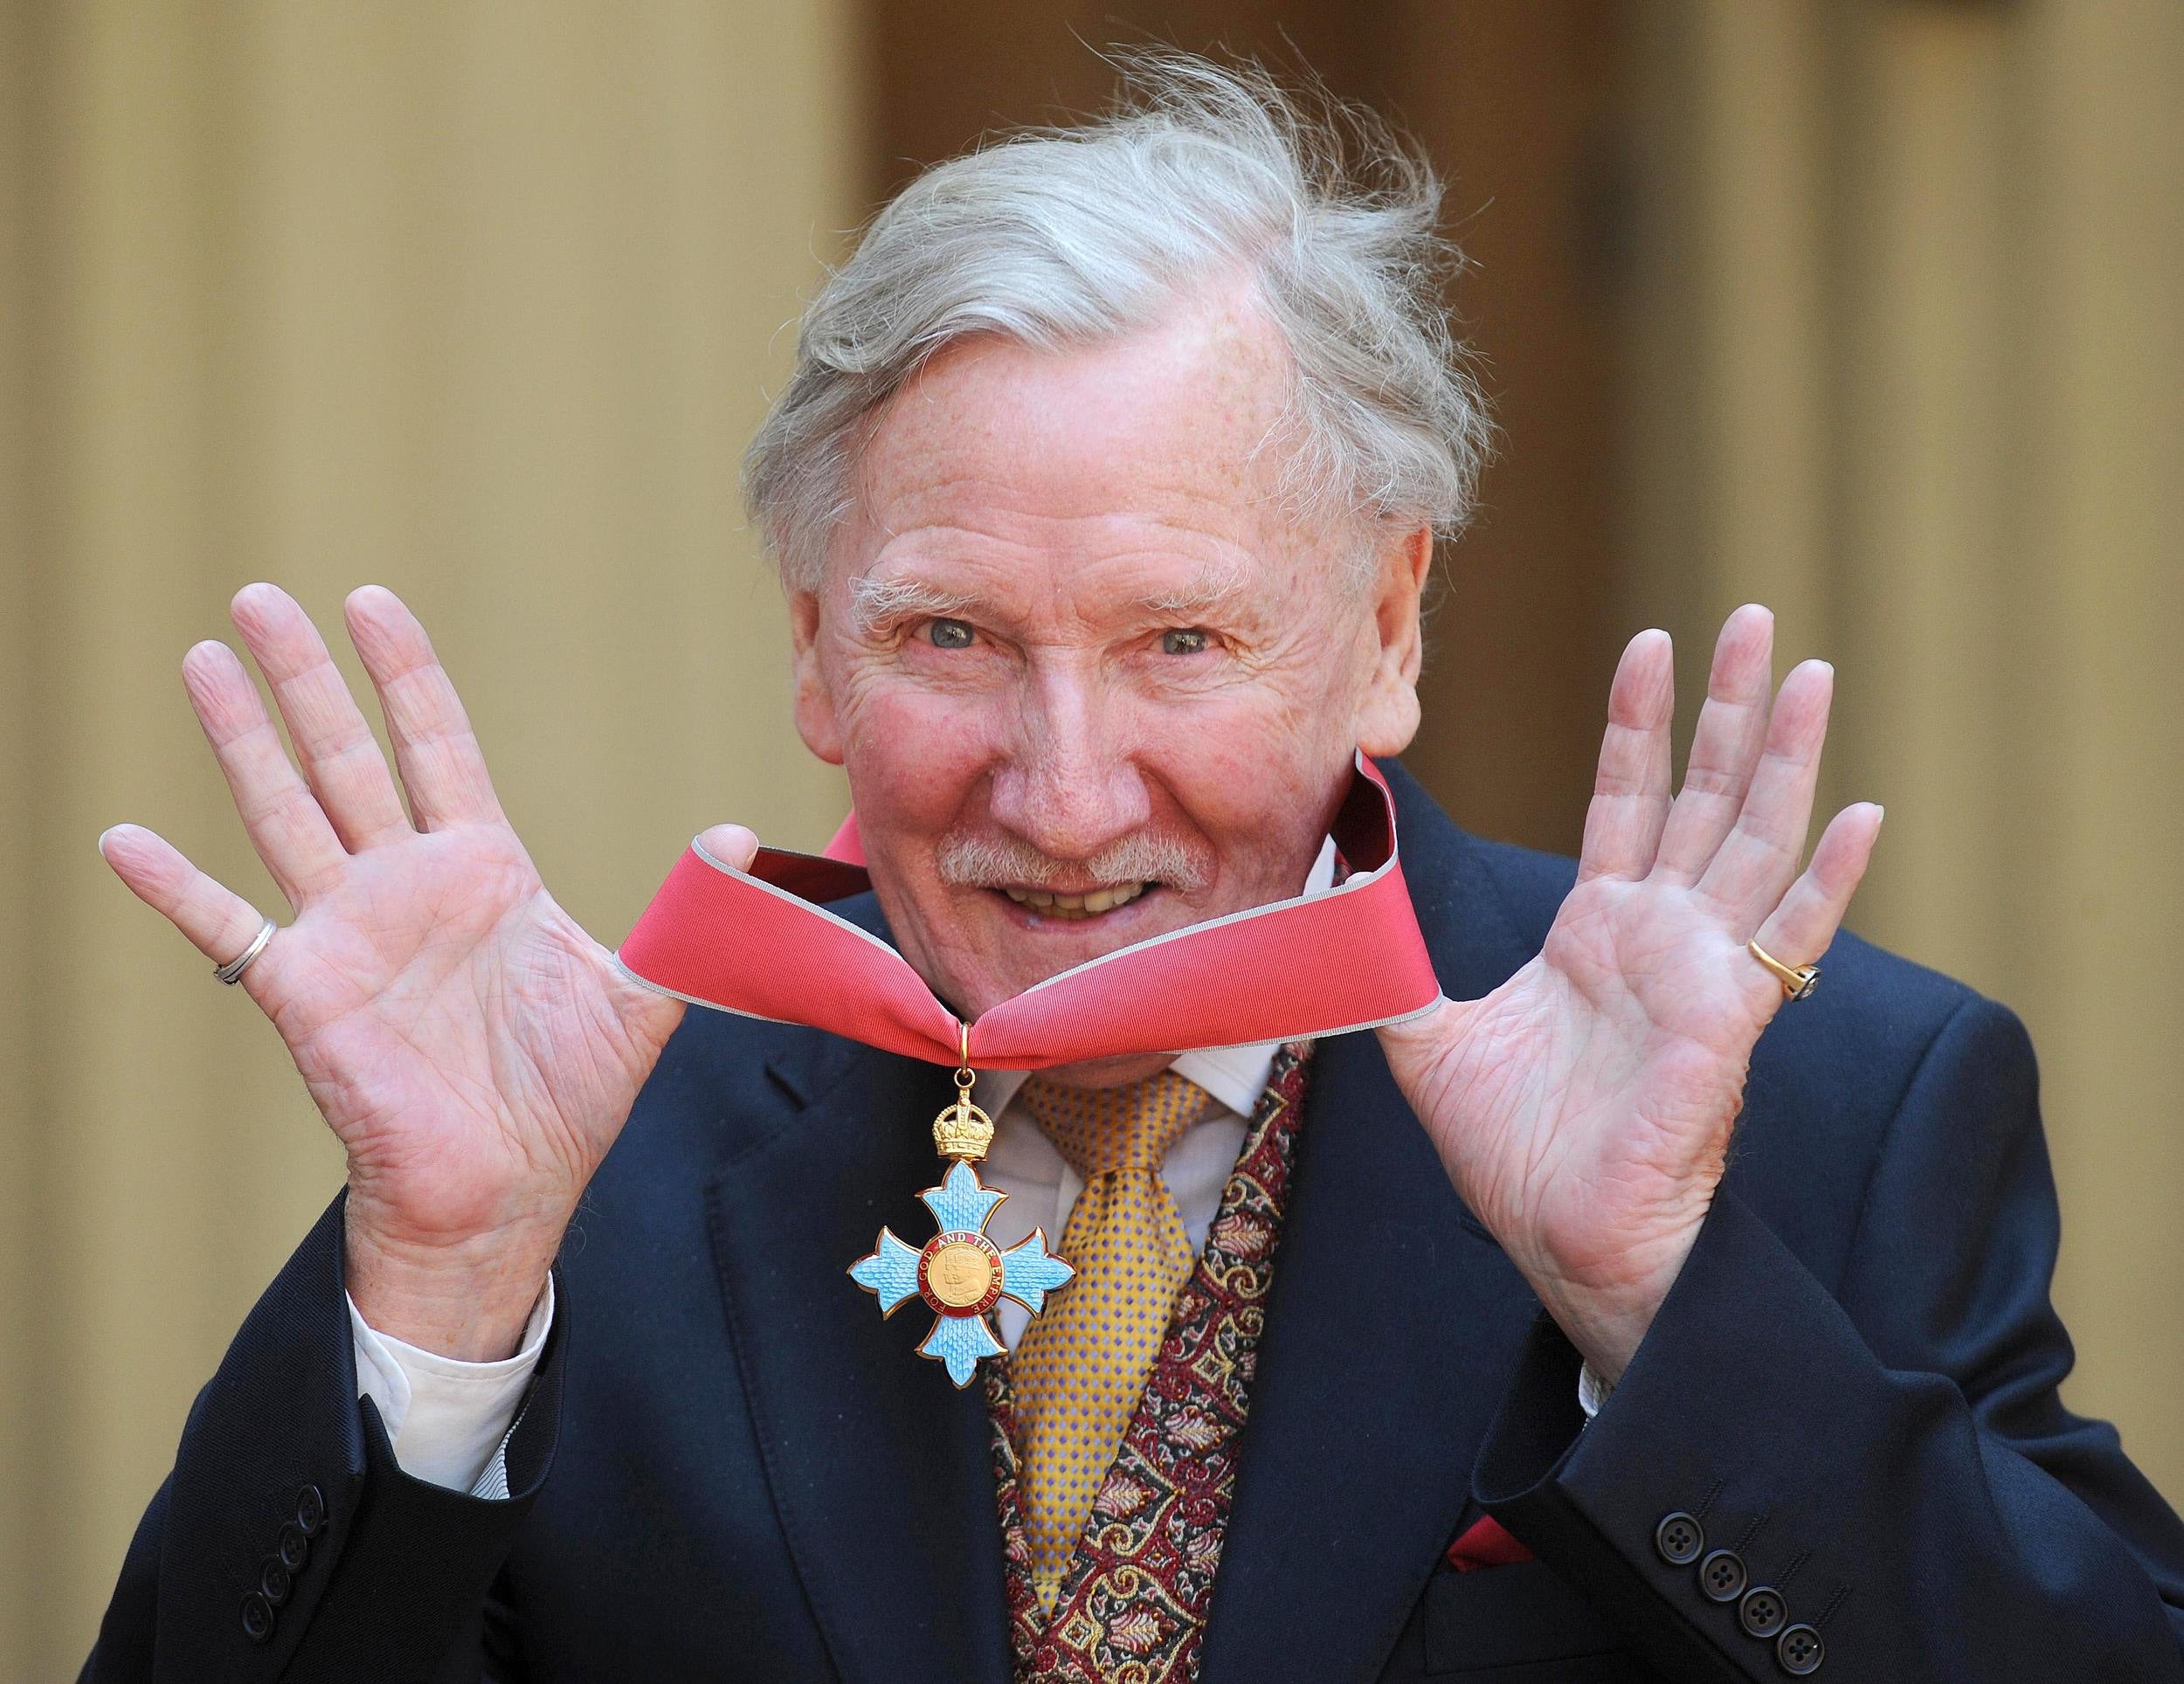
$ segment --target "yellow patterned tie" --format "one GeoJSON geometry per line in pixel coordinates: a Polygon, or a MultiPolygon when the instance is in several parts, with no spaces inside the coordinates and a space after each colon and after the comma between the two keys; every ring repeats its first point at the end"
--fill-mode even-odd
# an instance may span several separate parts
{"type": "Polygon", "coordinates": [[[1170,1147],[1218,1104],[1205,1090],[1170,1070],[1133,1085],[1107,1089],[1075,1089],[1034,1077],[1019,1090],[1019,1100],[1087,1184],[1068,1218],[1058,1250],[1076,1269],[1076,1278],[1026,1328],[1011,1359],[1012,1386],[1018,1405],[1024,1524],[1032,1555],[1032,1578],[1044,1608],[1050,1612],[1093,1501],[1116,1454],[1164,1336],[1175,1297],[1195,1261],[1183,1223],[1159,1171],[1170,1147]]]}

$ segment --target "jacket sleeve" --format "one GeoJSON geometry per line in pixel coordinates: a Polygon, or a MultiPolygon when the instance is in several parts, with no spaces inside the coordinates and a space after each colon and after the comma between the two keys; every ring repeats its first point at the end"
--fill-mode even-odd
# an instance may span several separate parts
{"type": "Polygon", "coordinates": [[[1676,1679],[1721,1681],[1801,1676],[1973,1681],[2184,1681],[2184,1526],[2126,1457],[2111,1426],[2071,1415],[2057,1397],[2073,1351],[2049,1298],[2059,1227],[2029,1043],[2012,1013],[1974,996],[1950,1018],[1920,1062],[1873,1169],[1842,1280],[1832,1294],[1732,1191],[1719,1193],[1688,1260],[1626,1373],[1593,1422],[1583,1427],[1572,1398],[1579,1354],[1543,1315],[1475,1467],[1475,1494],[1509,1530],[1592,1595],[1651,1662],[1676,1679]]]}
{"type": "Polygon", "coordinates": [[[173,1470],[142,1520],[79,1684],[182,1684],[190,1681],[390,1681],[502,1675],[487,1657],[487,1595],[549,1470],[557,1435],[563,1353],[569,1319],[563,1299],[507,1447],[509,1498],[477,1499],[403,1474],[373,1404],[359,1399],[342,1275],[343,1198],[335,1199],[253,1308],[188,1417],[173,1470]]]}

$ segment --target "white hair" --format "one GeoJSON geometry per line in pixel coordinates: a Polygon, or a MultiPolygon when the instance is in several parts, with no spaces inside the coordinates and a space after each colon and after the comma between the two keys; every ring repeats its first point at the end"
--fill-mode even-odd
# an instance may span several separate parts
{"type": "Polygon", "coordinates": [[[793,371],[744,457],[743,496],[770,556],[791,588],[815,588],[834,528],[854,506],[857,459],[880,409],[932,355],[965,337],[993,334],[1033,348],[1078,347],[1127,335],[1220,274],[1242,270],[1288,345],[1290,387],[1281,423],[1264,442],[1282,446],[1275,486],[1286,514],[1300,522],[1425,525],[1446,539],[1465,524],[1489,434],[1483,400],[1446,314],[1442,283],[1462,260],[1437,230],[1442,188],[1423,154],[1368,112],[1320,94],[1310,107],[1256,65],[1229,68],[1172,49],[1117,50],[1124,80],[1114,107],[1082,125],[1013,130],[916,176],[881,210],[803,313],[793,371]]]}

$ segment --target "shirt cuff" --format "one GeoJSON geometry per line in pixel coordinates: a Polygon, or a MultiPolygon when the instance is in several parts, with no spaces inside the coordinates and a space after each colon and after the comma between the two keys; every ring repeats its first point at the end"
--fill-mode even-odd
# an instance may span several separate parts
{"type": "Polygon", "coordinates": [[[1595,1417],[1614,1389],[1612,1384],[1603,1384],[1587,1362],[1581,1363],[1578,1384],[1578,1400],[1587,1423],[1595,1417]]]}
{"type": "Polygon", "coordinates": [[[500,1456],[551,1325],[555,1300],[554,1283],[549,1274],[528,1322],[521,1347],[512,1357],[491,1363],[468,1363],[432,1353],[370,1328],[353,1301],[348,1298],[360,1398],[370,1398],[378,1410],[398,1466],[411,1477],[473,1494],[506,1496],[505,1484],[495,1493],[483,1489],[500,1456]]]}

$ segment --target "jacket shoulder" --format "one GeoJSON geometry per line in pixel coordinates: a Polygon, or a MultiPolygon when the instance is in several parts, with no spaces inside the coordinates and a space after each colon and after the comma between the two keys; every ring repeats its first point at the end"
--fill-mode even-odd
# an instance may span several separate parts
{"type": "MultiPolygon", "coordinates": [[[[712,1007],[692,1004],[669,1039],[639,1095],[616,1151],[629,1171],[663,1151],[680,1173],[696,1149],[702,1163],[732,1157],[763,1141],[841,1077],[858,1053],[856,1044],[818,1029],[751,1018],[712,1007]],[[625,1152],[632,1134],[644,1144],[625,1152]]],[[[827,910],[886,940],[890,939],[874,895],[867,892],[829,905],[827,910]]]]}
{"type": "Polygon", "coordinates": [[[831,1085],[828,1070],[847,1063],[854,1046],[816,1030],[751,1018],[717,1009],[692,1004],[663,1050],[604,1167],[619,1178],[657,1174],[686,1180],[694,1165],[730,1163],[791,1123],[806,1102],[831,1085]]]}

